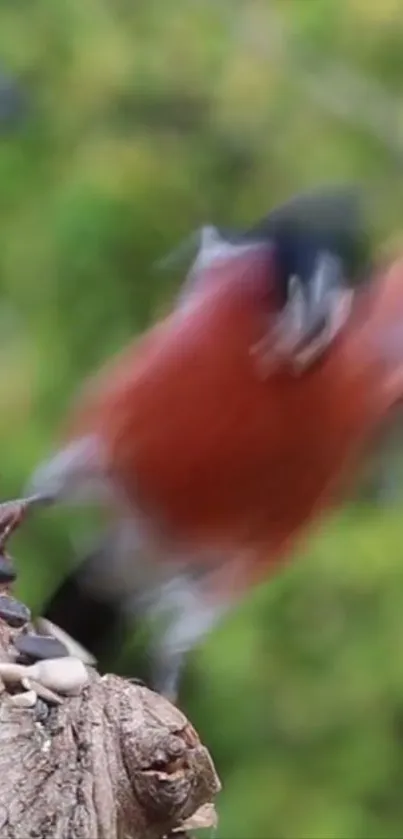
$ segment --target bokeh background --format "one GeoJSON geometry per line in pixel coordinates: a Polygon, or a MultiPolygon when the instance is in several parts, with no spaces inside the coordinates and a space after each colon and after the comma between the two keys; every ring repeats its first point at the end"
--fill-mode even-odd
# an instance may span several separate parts
{"type": "MultiPolygon", "coordinates": [[[[68,405],[81,379],[167,308],[181,277],[156,265],[185,236],[203,223],[248,223],[292,193],[320,182],[358,180],[377,189],[376,242],[399,241],[403,230],[403,15],[400,0],[125,0],[1,0],[0,9],[0,491],[4,499],[20,492],[33,465],[53,447],[68,405]]],[[[399,495],[398,442],[365,490],[307,541],[299,559],[269,585],[258,591],[191,657],[181,702],[211,749],[223,781],[218,836],[227,839],[392,839],[403,836],[403,528],[399,495]]],[[[71,516],[47,512],[30,521],[14,542],[21,594],[37,611],[72,556],[71,516]]]]}

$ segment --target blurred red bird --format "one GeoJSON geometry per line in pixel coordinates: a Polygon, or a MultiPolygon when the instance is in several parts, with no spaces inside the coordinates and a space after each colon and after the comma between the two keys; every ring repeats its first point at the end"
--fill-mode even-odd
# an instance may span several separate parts
{"type": "Polygon", "coordinates": [[[258,238],[224,248],[195,271],[172,313],[145,334],[86,386],[77,403],[69,429],[69,441],[56,456],[36,472],[30,488],[58,499],[96,498],[108,509],[108,528],[101,544],[60,588],[48,606],[46,616],[94,652],[99,653],[118,613],[163,614],[168,624],[158,638],[153,685],[174,698],[183,656],[246,590],[268,577],[311,523],[336,500],[345,478],[352,474],[361,449],[403,390],[403,266],[400,262],[354,294],[342,287],[331,298],[329,316],[347,298],[348,315],[301,377],[275,354],[268,365],[267,349],[276,350],[278,318],[278,286],[275,250],[258,238]],[[259,366],[262,341],[264,346],[264,377],[259,366]]]}

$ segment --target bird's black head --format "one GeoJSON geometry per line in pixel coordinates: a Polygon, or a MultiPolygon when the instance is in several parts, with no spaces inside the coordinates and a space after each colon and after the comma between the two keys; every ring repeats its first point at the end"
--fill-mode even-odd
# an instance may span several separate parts
{"type": "Polygon", "coordinates": [[[316,189],[296,196],[271,211],[258,222],[239,236],[243,240],[271,240],[281,253],[290,273],[301,273],[294,264],[303,261],[305,256],[312,252],[327,251],[340,259],[344,266],[347,280],[353,283],[365,275],[370,259],[371,239],[368,220],[365,212],[363,191],[356,187],[344,186],[330,186],[316,189]]]}

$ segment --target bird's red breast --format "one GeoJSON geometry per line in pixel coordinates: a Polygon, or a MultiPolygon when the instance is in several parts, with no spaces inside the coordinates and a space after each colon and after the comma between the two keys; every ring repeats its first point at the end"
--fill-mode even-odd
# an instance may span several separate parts
{"type": "Polygon", "coordinates": [[[265,380],[259,379],[250,349],[269,326],[268,316],[275,306],[269,292],[267,259],[258,248],[212,266],[183,303],[125,352],[91,384],[77,411],[74,432],[98,431],[105,444],[110,470],[133,503],[159,522],[169,536],[183,544],[209,546],[231,551],[251,547],[275,561],[285,548],[321,510],[327,508],[362,446],[393,403],[403,395],[403,343],[390,340],[393,330],[403,336],[403,261],[396,263],[373,282],[369,291],[358,293],[348,325],[322,360],[299,378],[281,368],[265,380]]]}

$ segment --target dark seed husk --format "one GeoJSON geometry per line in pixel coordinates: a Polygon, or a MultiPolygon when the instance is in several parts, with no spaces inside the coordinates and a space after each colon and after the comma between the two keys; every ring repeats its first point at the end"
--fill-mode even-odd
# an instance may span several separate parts
{"type": "Polygon", "coordinates": [[[65,646],[58,640],[50,636],[39,635],[32,633],[28,633],[19,636],[15,641],[15,646],[19,653],[24,656],[29,658],[34,661],[63,657],[67,656],[68,652],[65,646]]]}
{"type": "Polygon", "coordinates": [[[27,606],[11,597],[4,595],[0,595],[0,619],[3,619],[10,627],[22,627],[31,620],[31,613],[27,606]]]}

